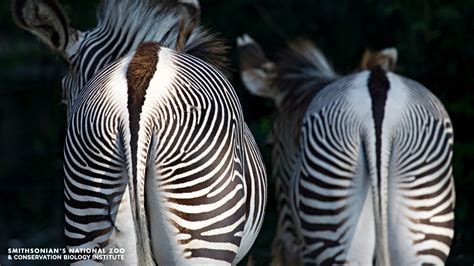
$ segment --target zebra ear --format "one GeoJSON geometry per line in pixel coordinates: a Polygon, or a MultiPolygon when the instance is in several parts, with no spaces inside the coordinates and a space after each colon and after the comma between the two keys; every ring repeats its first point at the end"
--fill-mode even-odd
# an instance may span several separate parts
{"type": "Polygon", "coordinates": [[[276,91],[272,84],[273,79],[276,77],[277,69],[276,64],[267,59],[261,47],[249,36],[245,34],[237,39],[241,77],[243,82],[246,87],[252,94],[269,98],[276,99],[277,95],[276,91]]]}
{"type": "Polygon", "coordinates": [[[53,49],[64,55],[67,47],[70,41],[77,39],[77,32],[69,26],[68,20],[64,12],[59,4],[56,0],[13,0],[12,9],[13,18],[18,26],[32,33],[40,38],[45,43],[53,49]]]}
{"type": "Polygon", "coordinates": [[[374,52],[366,49],[362,58],[360,68],[363,69],[370,69],[376,66],[379,66],[386,71],[392,71],[395,69],[398,55],[396,48],[386,48],[379,51],[374,52]]]}

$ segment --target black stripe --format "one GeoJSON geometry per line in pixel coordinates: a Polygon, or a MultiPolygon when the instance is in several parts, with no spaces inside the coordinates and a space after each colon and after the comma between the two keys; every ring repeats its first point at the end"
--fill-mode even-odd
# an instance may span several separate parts
{"type": "Polygon", "coordinates": [[[237,254],[232,251],[228,250],[220,250],[216,252],[216,250],[203,248],[198,248],[200,249],[187,249],[183,250],[186,252],[191,252],[191,255],[188,257],[195,258],[208,258],[229,262],[231,263],[234,259],[236,255],[237,254]]]}
{"type": "MultiPolygon", "coordinates": [[[[381,148],[382,126],[384,115],[387,96],[388,91],[390,87],[390,84],[385,71],[379,66],[375,66],[371,71],[367,84],[372,102],[372,111],[374,122],[375,127],[376,147],[376,160],[377,182],[378,190],[380,194],[381,188],[381,148]]],[[[381,198],[379,195],[379,206],[382,206],[381,202],[381,198]]],[[[381,213],[381,208],[379,210],[381,213]]]]}

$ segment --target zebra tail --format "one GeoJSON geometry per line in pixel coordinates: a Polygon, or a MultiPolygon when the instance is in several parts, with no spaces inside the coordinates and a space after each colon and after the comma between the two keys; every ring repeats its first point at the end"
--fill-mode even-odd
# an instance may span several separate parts
{"type": "Polygon", "coordinates": [[[151,42],[140,44],[130,62],[126,73],[128,92],[128,100],[127,104],[128,114],[128,121],[129,129],[124,131],[129,132],[128,143],[123,146],[128,148],[127,158],[130,194],[137,238],[137,252],[139,265],[154,265],[154,258],[151,249],[151,240],[149,230],[147,215],[145,193],[145,185],[149,158],[153,132],[156,123],[151,108],[153,104],[149,102],[148,98],[153,98],[150,94],[149,86],[152,86],[154,76],[157,69],[158,59],[158,55],[161,47],[158,43],[151,42]]]}
{"type": "MultiPolygon", "coordinates": [[[[388,194],[389,196],[388,187],[388,179],[385,178],[384,180],[379,179],[381,183],[379,188],[372,183],[374,206],[375,217],[376,243],[375,252],[376,265],[390,265],[389,243],[388,234],[388,194]]],[[[375,178],[375,175],[370,175],[374,178],[375,178]]]]}
{"type": "Polygon", "coordinates": [[[136,155],[137,157],[135,170],[135,200],[136,220],[138,225],[137,230],[137,244],[139,249],[138,256],[139,265],[153,265],[154,257],[151,248],[151,235],[149,231],[149,223],[147,211],[146,194],[145,196],[147,169],[148,171],[148,162],[151,157],[150,154],[151,152],[150,148],[152,132],[151,129],[144,129],[140,134],[137,145],[137,151],[136,155]],[[141,252],[143,256],[140,256],[141,252]]]}
{"type": "Polygon", "coordinates": [[[390,265],[391,260],[389,250],[388,227],[389,219],[388,215],[389,203],[389,173],[390,175],[391,140],[384,131],[384,124],[386,113],[387,96],[390,88],[390,83],[385,72],[379,65],[371,69],[367,82],[368,91],[371,98],[372,123],[368,124],[369,132],[367,142],[370,146],[366,151],[368,151],[368,166],[373,196],[375,231],[376,238],[375,243],[375,257],[377,265],[390,265]]]}
{"type": "Polygon", "coordinates": [[[127,130],[125,130],[121,133],[125,136],[123,145],[125,153],[126,160],[130,202],[132,212],[136,238],[137,239],[136,246],[137,257],[138,265],[153,265],[154,261],[153,254],[150,247],[151,247],[150,234],[148,230],[148,225],[145,200],[145,182],[147,163],[149,156],[149,145],[145,143],[137,143],[136,148],[131,145],[132,134],[127,130]]]}

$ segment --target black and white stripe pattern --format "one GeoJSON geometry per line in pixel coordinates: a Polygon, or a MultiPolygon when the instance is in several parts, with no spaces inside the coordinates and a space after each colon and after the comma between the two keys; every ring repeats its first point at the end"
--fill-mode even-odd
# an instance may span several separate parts
{"type": "Polygon", "coordinates": [[[448,117],[441,104],[422,86],[391,73],[377,73],[382,69],[375,69],[370,73],[364,72],[333,83],[321,91],[307,110],[302,128],[300,171],[293,183],[294,196],[292,204],[296,210],[298,219],[296,223],[303,239],[302,252],[305,263],[332,264],[348,263],[371,264],[374,257],[379,265],[416,265],[424,263],[440,264],[446,260],[453,235],[454,189],[451,168],[452,146],[452,128],[448,117]],[[372,75],[383,75],[390,87],[385,97],[378,98],[371,94],[371,80],[372,75]]]}
{"type": "MultiPolygon", "coordinates": [[[[274,246],[275,264],[360,265],[402,265],[443,264],[448,256],[453,235],[454,215],[454,187],[451,162],[452,158],[453,131],[449,117],[443,106],[436,97],[421,85],[411,80],[383,70],[379,66],[341,78],[332,77],[334,81],[327,85],[318,83],[319,75],[314,75],[314,85],[308,86],[308,73],[317,72],[321,63],[306,55],[312,51],[290,50],[279,64],[280,74],[272,84],[279,87],[272,90],[285,95],[278,106],[279,110],[273,133],[275,142],[273,164],[277,187],[279,217],[277,234],[274,246]],[[302,95],[311,97],[308,105],[299,105],[302,95]],[[293,109],[290,114],[288,106],[302,110],[293,109]]],[[[306,46],[299,48],[316,49],[306,46]]],[[[332,78],[328,75],[323,80],[332,78]]]]}
{"type": "Polygon", "coordinates": [[[80,32],[70,27],[57,1],[15,1],[14,14],[19,25],[39,36],[54,49],[62,54],[70,64],[70,71],[63,81],[64,100],[68,105],[68,128],[64,152],[65,192],[65,233],[67,246],[71,248],[124,248],[126,261],[77,261],[87,265],[92,263],[134,265],[236,264],[244,257],[254,242],[262,224],[266,202],[266,174],[257,146],[243,119],[241,107],[235,92],[219,67],[225,65],[224,55],[225,45],[197,25],[199,10],[198,1],[146,0],[142,1],[122,0],[102,0],[98,27],[86,32],[80,32]]]}
{"type": "MultiPolygon", "coordinates": [[[[179,54],[162,47],[159,52],[157,69],[147,89],[140,117],[140,127],[138,132],[136,201],[138,220],[150,229],[150,255],[159,264],[216,263],[236,263],[247,253],[261,227],[266,199],[266,184],[264,167],[253,138],[243,121],[241,107],[230,84],[218,71],[202,61],[186,54],[179,54]]],[[[133,231],[123,229],[133,226],[123,221],[133,216],[133,206],[125,192],[127,176],[131,179],[132,160],[127,103],[127,91],[125,74],[131,55],[100,72],[85,88],[73,110],[65,149],[66,195],[67,222],[66,235],[71,246],[85,246],[126,244],[129,240],[134,238],[133,231]],[[100,156],[102,161],[95,160],[94,156],[100,156]]]]}
{"type": "MultiPolygon", "coordinates": [[[[65,52],[71,69],[63,79],[63,102],[68,105],[68,111],[71,111],[72,105],[87,82],[100,70],[109,64],[136,49],[139,44],[148,41],[158,41],[162,46],[175,48],[179,33],[179,25],[183,16],[181,8],[175,7],[170,9],[169,5],[186,4],[193,1],[174,1],[168,0],[162,1],[150,0],[140,1],[124,0],[103,0],[98,12],[99,24],[94,28],[85,32],[77,32],[77,41],[69,45],[65,52]]],[[[186,42],[185,51],[212,37],[202,27],[196,27],[191,33],[186,42]]]]}

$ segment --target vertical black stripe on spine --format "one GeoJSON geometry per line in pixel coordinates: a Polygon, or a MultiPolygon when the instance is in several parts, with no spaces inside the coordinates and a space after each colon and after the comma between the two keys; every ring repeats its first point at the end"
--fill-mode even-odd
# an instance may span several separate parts
{"type": "MultiPolygon", "coordinates": [[[[388,91],[390,87],[390,84],[385,71],[379,66],[375,66],[371,70],[367,85],[372,102],[372,111],[374,122],[375,127],[376,149],[376,164],[377,186],[380,194],[381,188],[381,148],[382,126],[383,121],[384,117],[385,107],[387,96],[388,91]]],[[[379,197],[379,206],[382,207],[381,197],[379,197]]],[[[381,212],[381,209],[378,210],[381,212]]]]}
{"type": "Polygon", "coordinates": [[[155,72],[158,61],[158,53],[160,49],[160,45],[158,43],[150,42],[140,44],[129,64],[126,75],[128,91],[128,104],[127,106],[129,114],[129,123],[131,138],[130,142],[132,163],[132,169],[133,183],[136,184],[137,156],[137,146],[140,116],[140,115],[145,99],[146,91],[155,72]]]}

